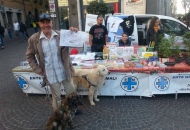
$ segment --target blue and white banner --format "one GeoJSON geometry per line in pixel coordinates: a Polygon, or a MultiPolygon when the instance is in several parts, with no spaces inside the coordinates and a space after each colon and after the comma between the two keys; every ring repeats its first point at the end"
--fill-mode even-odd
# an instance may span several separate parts
{"type": "Polygon", "coordinates": [[[162,94],[179,93],[190,93],[190,83],[189,81],[190,77],[190,73],[164,73],[162,74],[158,74],[150,75],[149,78],[150,78],[149,87],[152,95],[153,94],[162,94]]]}
{"type": "MultiPolygon", "coordinates": [[[[136,74],[128,73],[111,73],[111,74],[107,76],[105,80],[105,84],[100,88],[98,93],[99,95],[110,96],[122,96],[126,95],[143,96],[147,96],[147,97],[151,96],[150,93],[148,85],[149,80],[148,75],[149,74],[140,74],[134,73],[136,74]]],[[[20,87],[23,91],[25,93],[44,94],[46,93],[45,89],[41,87],[42,79],[43,78],[39,75],[31,72],[13,72],[14,75],[17,80],[20,87]]],[[[80,95],[87,95],[89,91],[81,87],[77,89],[77,90],[80,95]]],[[[65,95],[64,89],[63,85],[61,88],[62,94],[63,95],[65,95]]],[[[49,91],[49,87],[45,87],[48,88],[49,91]]]]}
{"type": "MultiPolygon", "coordinates": [[[[151,75],[143,73],[116,73],[112,72],[111,74],[107,76],[105,80],[105,84],[99,89],[98,94],[98,95],[109,96],[141,96],[150,97],[154,94],[163,94],[182,93],[190,93],[190,83],[189,81],[190,77],[190,73],[171,73],[155,74],[151,75]]],[[[31,72],[13,72],[14,75],[17,80],[20,87],[23,91],[24,93],[35,94],[46,94],[46,89],[41,87],[42,80],[43,80],[41,76],[35,73],[31,72]]],[[[84,88],[81,87],[77,89],[77,90],[80,95],[88,95],[88,91],[84,88]]],[[[65,95],[64,87],[62,85],[61,90],[62,95],[65,95]]],[[[49,90],[49,93],[51,93],[49,87],[45,87],[49,90]]]]}
{"type": "Polygon", "coordinates": [[[148,74],[138,73],[133,73],[135,74],[129,73],[112,73],[106,77],[105,86],[101,87],[100,92],[101,95],[118,96],[130,95],[137,96],[147,96],[147,97],[151,96],[150,93],[148,85],[149,81],[148,74]]]}

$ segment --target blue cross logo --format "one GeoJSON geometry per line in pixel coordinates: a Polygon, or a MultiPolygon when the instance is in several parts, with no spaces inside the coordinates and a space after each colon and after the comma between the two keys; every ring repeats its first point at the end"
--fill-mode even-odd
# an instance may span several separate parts
{"type": "Polygon", "coordinates": [[[154,85],[155,85],[156,89],[161,90],[159,91],[164,91],[168,89],[169,87],[170,82],[169,78],[164,76],[159,76],[161,77],[156,78],[154,85]]]}
{"type": "Polygon", "coordinates": [[[17,79],[20,87],[25,90],[26,89],[27,89],[29,85],[28,84],[26,80],[27,79],[22,78],[24,77],[18,76],[17,79]]]}
{"type": "Polygon", "coordinates": [[[135,91],[138,87],[139,83],[137,78],[133,76],[126,76],[122,79],[121,84],[122,89],[128,92],[130,92],[135,91]]]}

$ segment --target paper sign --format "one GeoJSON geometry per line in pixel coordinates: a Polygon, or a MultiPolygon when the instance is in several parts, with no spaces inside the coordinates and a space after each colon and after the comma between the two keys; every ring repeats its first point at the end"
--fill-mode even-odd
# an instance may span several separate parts
{"type": "Polygon", "coordinates": [[[60,33],[60,46],[64,46],[75,47],[83,47],[84,43],[83,35],[85,35],[85,32],[80,32],[82,31],[75,32],[68,30],[61,30],[60,33]]]}

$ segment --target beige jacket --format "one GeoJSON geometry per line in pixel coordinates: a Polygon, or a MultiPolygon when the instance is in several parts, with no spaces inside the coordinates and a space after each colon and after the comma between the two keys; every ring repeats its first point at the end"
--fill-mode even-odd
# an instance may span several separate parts
{"type": "MultiPolygon", "coordinates": [[[[26,54],[26,58],[29,63],[29,64],[35,73],[39,74],[44,73],[45,75],[45,70],[44,57],[42,47],[41,40],[39,39],[41,32],[37,32],[30,37],[28,41],[28,46],[26,54]],[[36,59],[37,57],[39,64],[36,59]],[[36,58],[35,57],[36,55],[36,58]]],[[[56,39],[58,46],[58,51],[61,57],[63,65],[65,69],[66,75],[69,82],[74,74],[74,69],[70,60],[69,49],[69,47],[63,47],[59,46],[60,40],[60,33],[59,31],[55,31],[58,35],[57,34],[56,39]]]]}

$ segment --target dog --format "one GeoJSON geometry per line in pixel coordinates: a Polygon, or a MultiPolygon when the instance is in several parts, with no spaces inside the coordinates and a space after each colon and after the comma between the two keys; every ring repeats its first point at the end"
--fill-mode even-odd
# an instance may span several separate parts
{"type": "Polygon", "coordinates": [[[99,65],[95,68],[91,69],[75,69],[75,74],[73,78],[73,82],[76,89],[77,89],[77,87],[81,86],[89,90],[88,94],[89,100],[91,105],[95,105],[94,101],[93,102],[93,98],[94,96],[94,100],[97,101],[98,103],[99,99],[97,97],[97,91],[99,87],[103,86],[104,82],[105,82],[105,78],[109,73],[108,68],[103,65],[99,65]]]}
{"type": "Polygon", "coordinates": [[[76,112],[78,106],[83,104],[81,100],[80,99],[79,95],[75,92],[72,93],[66,97],[66,99],[61,102],[61,104],[50,117],[48,121],[46,126],[46,130],[66,130],[67,126],[70,126],[71,129],[74,129],[75,128],[72,123],[72,119],[74,116],[76,112]]]}

